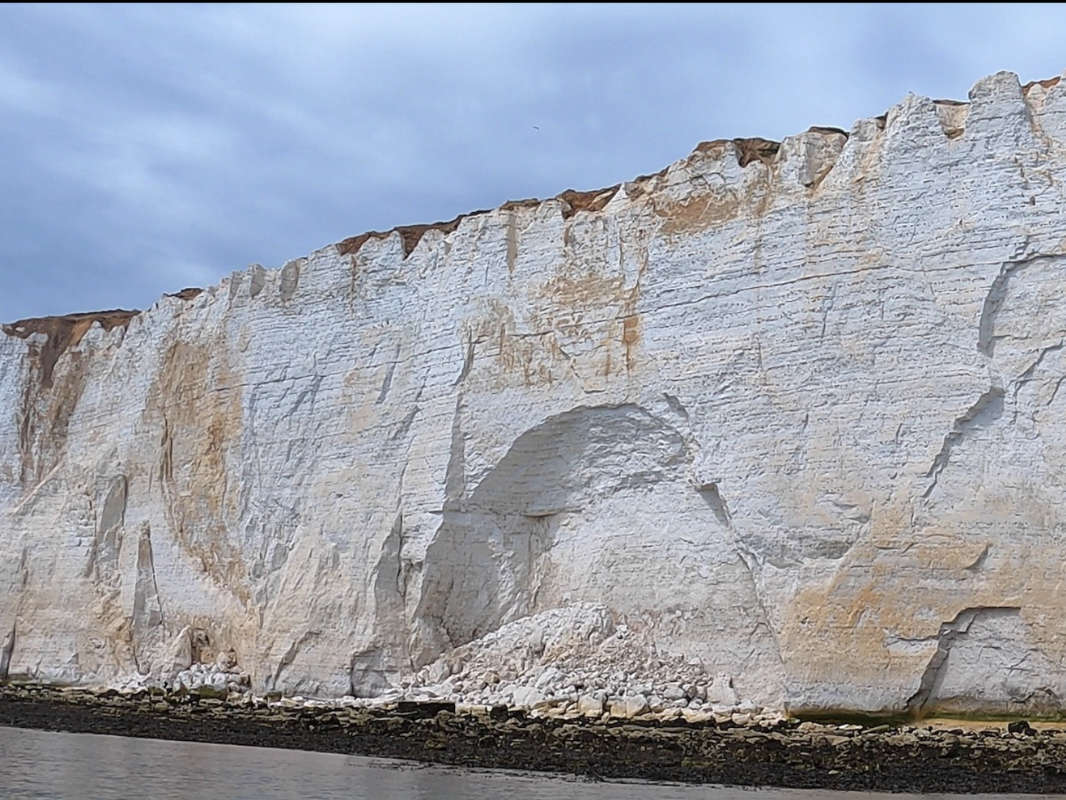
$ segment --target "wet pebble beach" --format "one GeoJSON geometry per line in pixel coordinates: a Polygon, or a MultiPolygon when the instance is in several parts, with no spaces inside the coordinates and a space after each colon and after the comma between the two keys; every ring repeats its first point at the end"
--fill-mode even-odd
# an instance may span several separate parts
{"type": "Polygon", "coordinates": [[[0,725],[58,731],[94,733],[285,748],[408,759],[456,766],[564,772],[596,779],[633,779],[756,786],[925,792],[1066,792],[1066,724],[980,723],[851,724],[777,719],[669,719],[574,715],[563,717],[504,707],[457,706],[453,703],[400,701],[371,706],[258,698],[232,693],[227,696],[145,689],[126,693],[113,690],[68,689],[26,684],[0,686],[0,725]]]}

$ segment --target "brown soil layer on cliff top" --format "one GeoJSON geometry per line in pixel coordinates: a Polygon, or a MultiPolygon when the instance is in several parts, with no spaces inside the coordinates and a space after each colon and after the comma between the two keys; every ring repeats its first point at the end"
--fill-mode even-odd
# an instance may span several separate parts
{"type": "Polygon", "coordinates": [[[720,139],[702,142],[696,146],[695,151],[705,153],[718,151],[724,146],[730,143],[734,145],[739,166],[745,167],[754,161],[759,161],[768,165],[773,159],[780,147],[780,142],[764,139],[760,137],[752,137],[750,138],[737,138],[730,140],[720,139]]]}
{"type": "Polygon", "coordinates": [[[165,294],[166,297],[171,297],[186,301],[194,299],[203,293],[204,289],[197,287],[187,287],[178,292],[174,293],[165,294]]]}
{"type": "Polygon", "coordinates": [[[54,367],[60,356],[69,348],[78,344],[94,323],[98,323],[108,331],[120,326],[124,327],[141,312],[121,309],[25,319],[8,324],[0,325],[0,331],[7,335],[25,339],[34,334],[44,334],[47,338],[46,343],[41,346],[39,354],[40,380],[43,387],[50,388],[54,367]]]}
{"type": "MultiPolygon", "coordinates": [[[[383,239],[397,231],[401,236],[405,258],[412,253],[426,232],[433,230],[448,234],[453,233],[464,218],[489,213],[487,208],[458,215],[450,221],[398,226],[385,232],[370,231],[343,240],[335,245],[341,255],[355,255],[369,239],[383,239]]],[[[598,212],[602,210],[619,189],[620,183],[612,186],[590,191],[580,191],[569,189],[552,199],[564,201],[563,217],[568,218],[580,211],[598,212]]],[[[514,210],[539,206],[542,201],[535,198],[504,202],[500,207],[501,210],[514,210]]]]}
{"type": "Polygon", "coordinates": [[[401,703],[382,708],[282,708],[251,700],[235,702],[155,691],[134,696],[19,686],[0,687],[0,725],[53,730],[276,747],[408,759],[460,766],[565,772],[597,778],[854,790],[965,792],[1066,792],[1066,732],[1046,730],[1009,733],[1002,731],[818,724],[790,722],[761,726],[639,722],[634,720],[588,721],[581,719],[535,718],[520,711],[498,708],[486,713],[457,713],[452,703],[401,703]]]}
{"type": "Polygon", "coordinates": [[[568,218],[580,211],[598,212],[604,209],[620,187],[620,183],[603,189],[587,191],[580,191],[569,189],[563,192],[555,198],[565,202],[570,210],[564,210],[563,217],[568,218]]]}
{"type": "Polygon", "coordinates": [[[1022,86],[1022,92],[1027,94],[1030,89],[1036,85],[1039,85],[1047,90],[1058,85],[1061,80],[1061,76],[1056,76],[1051,78],[1039,80],[1031,81],[1022,86]]]}
{"type": "Polygon", "coordinates": [[[383,239],[395,232],[400,233],[403,245],[405,258],[411,254],[426,232],[434,230],[447,234],[454,232],[464,218],[488,212],[485,210],[480,210],[458,215],[447,222],[398,226],[385,232],[371,231],[340,241],[336,246],[341,255],[355,255],[364,244],[372,238],[383,239]]]}

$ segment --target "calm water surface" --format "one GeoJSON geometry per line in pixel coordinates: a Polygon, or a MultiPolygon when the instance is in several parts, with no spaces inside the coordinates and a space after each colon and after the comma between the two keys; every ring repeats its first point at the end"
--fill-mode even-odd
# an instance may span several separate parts
{"type": "MultiPolygon", "coordinates": [[[[0,796],[6,800],[180,800],[198,797],[220,800],[335,800],[559,800],[801,800],[923,797],[927,800],[948,795],[890,795],[788,790],[759,790],[630,783],[596,783],[524,773],[463,770],[368,758],[251,747],[162,741],[84,734],[53,733],[0,727],[0,796]]],[[[973,797],[1023,799],[1022,795],[982,795],[973,797]]]]}

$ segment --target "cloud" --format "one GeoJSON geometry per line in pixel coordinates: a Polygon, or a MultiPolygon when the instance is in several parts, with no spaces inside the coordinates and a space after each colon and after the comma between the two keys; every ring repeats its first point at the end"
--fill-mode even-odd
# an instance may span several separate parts
{"type": "Polygon", "coordinates": [[[0,8],[0,146],[6,154],[0,212],[0,319],[100,307],[146,307],[164,292],[214,280],[253,261],[273,265],[362,230],[447,218],[515,198],[551,195],[565,188],[594,188],[657,170],[705,139],[745,135],[779,138],[819,123],[849,127],[856,118],[878,114],[910,92],[961,98],[975,79],[1005,67],[1031,80],[1060,73],[1057,13],[1034,6],[861,6],[338,5],[46,6],[0,8]]]}

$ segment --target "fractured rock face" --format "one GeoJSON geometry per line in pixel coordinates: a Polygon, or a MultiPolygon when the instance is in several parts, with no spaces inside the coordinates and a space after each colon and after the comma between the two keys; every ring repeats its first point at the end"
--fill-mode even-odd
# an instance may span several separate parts
{"type": "Polygon", "coordinates": [[[1064,544],[1066,316],[1062,285],[1066,267],[1066,84],[1053,80],[1022,87],[1011,73],[980,80],[964,104],[909,96],[882,118],[858,121],[849,133],[817,127],[778,144],[758,139],[709,141],[660,173],[604,190],[512,204],[440,223],[354,237],[272,270],[256,265],[205,290],[166,295],[150,310],[14,322],[0,337],[0,674],[62,682],[101,682],[136,675],[170,679],[200,663],[248,670],[255,691],[368,696],[415,684],[531,702],[551,692],[584,711],[660,703],[757,706],[812,711],[1062,711],[1066,654],[1060,562],[1064,544]],[[491,664],[470,649],[490,648],[522,629],[521,648],[491,664]]]}

